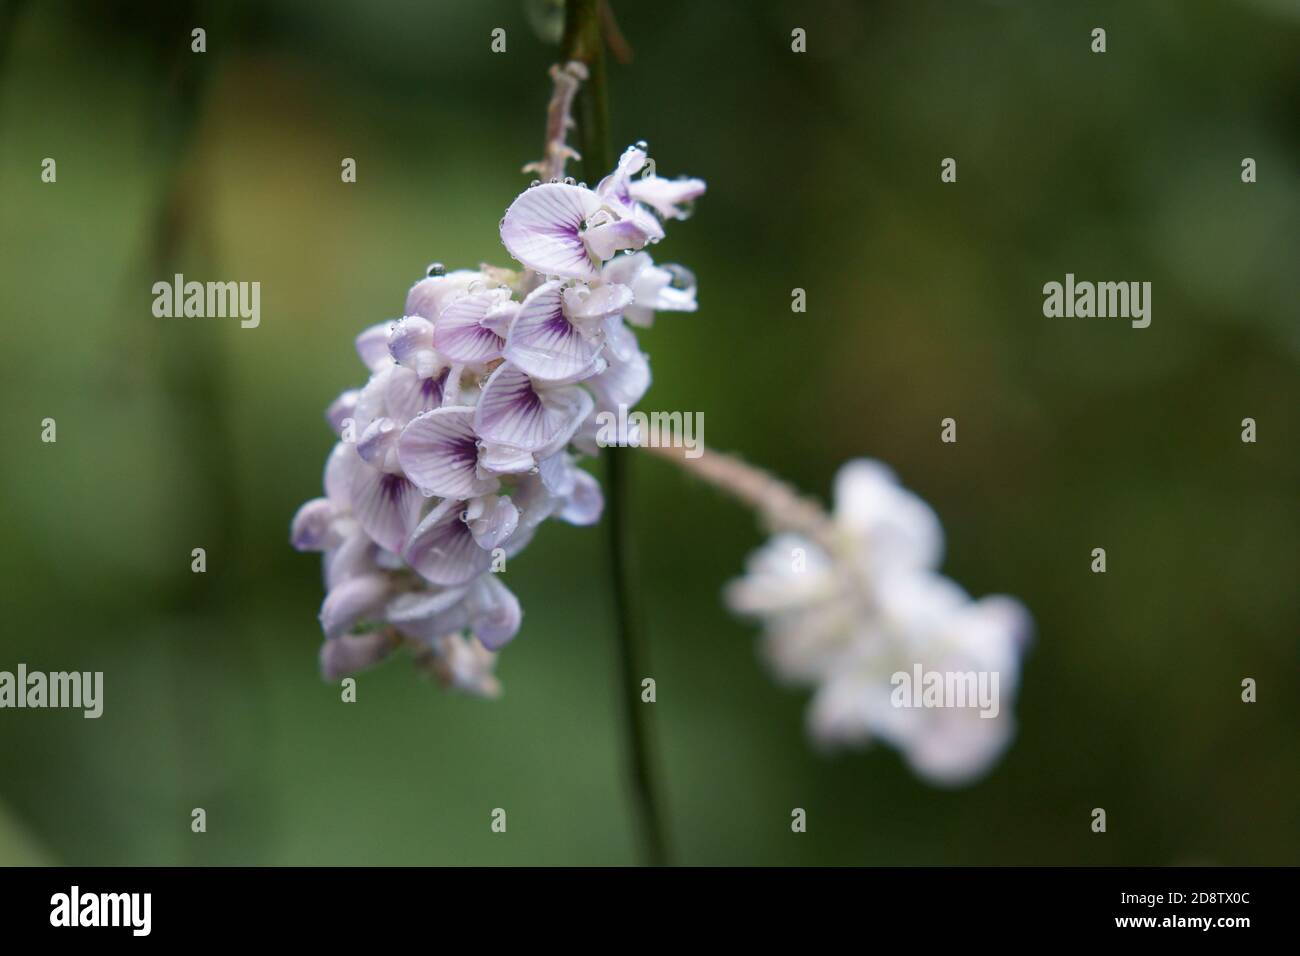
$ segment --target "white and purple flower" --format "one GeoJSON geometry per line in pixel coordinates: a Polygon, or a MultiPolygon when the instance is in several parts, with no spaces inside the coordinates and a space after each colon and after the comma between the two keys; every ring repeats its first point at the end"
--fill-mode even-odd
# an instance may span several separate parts
{"type": "Polygon", "coordinates": [[[489,267],[449,272],[436,263],[408,292],[402,317],[374,324],[357,336],[356,347],[371,379],[332,402],[326,416],[340,440],[328,459],[324,497],[305,503],[293,520],[293,547],[324,553],[327,594],[319,616],[326,639],[320,657],[321,674],[330,681],[378,663],[402,645],[411,648],[418,663],[449,687],[485,696],[500,691],[493,673],[496,652],[519,633],[523,610],[499,577],[507,559],[521,553],[547,517],[585,526],[598,521],[604,505],[599,483],[577,463],[595,450],[588,439],[598,409],[639,402],[650,382],[648,362],[628,325],[648,326],[654,311],[694,311],[694,281],[681,267],[657,267],[643,247],[663,239],[662,218],[683,218],[683,206],[704,192],[702,181],[634,177],[647,160],[640,144],[625,152],[616,170],[593,190],[566,180],[533,185],[514,200],[500,226],[503,244],[525,271],[489,267]]]}

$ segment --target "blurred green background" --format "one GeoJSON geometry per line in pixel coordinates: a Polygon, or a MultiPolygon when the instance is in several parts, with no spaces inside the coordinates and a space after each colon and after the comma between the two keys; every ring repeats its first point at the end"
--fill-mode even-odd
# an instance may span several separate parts
{"type": "MultiPolygon", "coordinates": [[[[1300,863],[1297,554],[1300,172],[1300,8],[1292,1],[613,3],[635,60],[609,68],[615,146],[647,138],[661,173],[703,176],[710,191],[655,255],[689,265],[700,279],[700,312],[661,318],[642,339],[656,378],[644,407],[704,411],[709,444],[739,452],[824,498],[837,465],[854,456],[880,457],[937,509],[949,537],[945,570],[974,594],[1015,593],[1036,616],[1012,749],[982,783],[951,792],[926,787],[887,748],[825,758],[802,735],[805,693],[776,686],[754,657],[754,629],[725,612],[718,593],[762,536],[747,512],[650,457],[634,462],[638,579],[659,690],[654,712],[677,860],[692,864],[1300,863]],[[1153,324],[1043,318],[1041,287],[1064,276],[1153,282],[1153,324]],[[940,444],[939,420],[957,418],[959,443],[940,444]],[[1090,549],[1107,548],[1109,573],[1089,573],[1090,549]],[[939,161],[958,158],[958,183],[940,184],[939,161]],[[1108,29],[1108,53],[1089,52],[1092,27],[1108,29]],[[1109,833],[1090,832],[1091,808],[1107,808],[1109,833]],[[1258,160],[1259,183],[1240,183],[1243,156],[1258,160]],[[1258,444],[1238,440],[1244,416],[1258,420],[1258,444]],[[791,28],[807,30],[808,54],[790,53],[791,28]],[[808,313],[790,313],[791,288],[807,289],[808,313]],[[1245,676],[1259,681],[1258,704],[1238,699],[1245,676]],[[808,833],[790,833],[794,806],[808,809],[808,833]]],[[[398,660],[362,676],[354,705],[317,676],[319,561],[287,547],[289,518],[318,488],[331,437],[322,410],[365,377],[350,342],[365,325],[394,316],[427,263],[507,262],[496,224],[540,150],[552,47],[517,2],[6,3],[0,23],[0,391],[5,450],[0,477],[0,668],[104,670],[105,713],[0,710],[0,864],[623,864],[638,858],[623,782],[604,530],[551,524],[509,571],[526,623],[498,663],[506,695],[494,703],[448,696],[398,660]],[[262,324],[153,318],[151,284],[171,276],[261,282],[262,324]],[[208,54],[189,53],[191,27],[208,29],[208,54]],[[508,834],[489,832],[492,808],[508,809],[508,834]],[[190,573],[191,548],[207,548],[207,575],[190,573]],[[340,183],[341,158],[357,158],[358,183],[340,183]],[[191,808],[207,809],[208,833],[190,833],[191,808]],[[57,159],[58,184],[40,183],[42,158],[57,159]],[[40,443],[42,418],[57,419],[57,444],[40,443]],[[507,29],[507,53],[489,52],[493,28],[507,29]]]]}

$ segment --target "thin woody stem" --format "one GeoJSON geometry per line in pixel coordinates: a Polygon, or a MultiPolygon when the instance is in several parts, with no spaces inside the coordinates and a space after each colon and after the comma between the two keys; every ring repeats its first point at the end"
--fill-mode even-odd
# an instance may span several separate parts
{"type": "MultiPolygon", "coordinates": [[[[605,449],[607,484],[606,518],[615,615],[617,620],[618,696],[623,710],[627,741],[627,758],[634,805],[647,863],[664,866],[669,861],[668,842],[662,814],[649,708],[640,700],[641,682],[650,672],[633,589],[632,556],[628,515],[630,457],[623,448],[605,449]]],[[[578,61],[585,65],[590,80],[578,94],[576,102],[584,178],[594,185],[611,166],[603,34],[609,13],[602,14],[603,0],[568,0],[562,53],[566,61],[578,61]]]]}
{"type": "Polygon", "coordinates": [[[562,65],[556,64],[549,69],[554,86],[552,97],[548,106],[546,137],[543,160],[525,165],[523,172],[537,172],[543,181],[563,179],[568,159],[581,159],[581,155],[567,144],[568,131],[574,124],[571,114],[574,99],[582,82],[589,77],[585,64],[575,60],[562,65]]]}
{"type": "Polygon", "coordinates": [[[721,490],[754,509],[772,532],[790,532],[805,535],[834,549],[833,527],[825,510],[819,502],[803,495],[791,485],[733,455],[701,448],[698,457],[688,457],[683,448],[642,446],[646,452],[674,462],[692,475],[721,490]]]}

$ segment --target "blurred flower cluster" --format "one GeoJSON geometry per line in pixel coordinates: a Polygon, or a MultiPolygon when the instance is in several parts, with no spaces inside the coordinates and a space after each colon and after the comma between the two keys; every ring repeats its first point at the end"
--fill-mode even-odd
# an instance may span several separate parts
{"type": "Polygon", "coordinates": [[[1030,634],[1031,620],[1019,601],[1000,595],[973,601],[957,584],[937,573],[944,539],[938,518],[925,502],[899,485],[887,466],[863,458],[843,465],[836,478],[834,512],[829,515],[786,493],[781,485],[751,476],[749,466],[724,460],[711,466],[718,484],[744,490],[778,532],[749,559],[746,576],[731,583],[726,594],[732,609],[764,622],[764,656],[780,678],[816,688],[808,719],[810,735],[823,746],[860,745],[879,739],[899,749],[915,772],[933,783],[957,785],[981,776],[1002,753],[1015,732],[1011,706],[1018,683],[1021,654],[1030,634]],[[1003,699],[981,710],[972,699],[960,707],[939,698],[915,707],[902,686],[916,673],[994,678],[989,683],[1003,699]]]}
{"type": "Polygon", "coordinates": [[[566,178],[534,183],[511,204],[500,224],[501,241],[523,270],[491,267],[448,272],[437,264],[409,290],[402,318],[373,325],[358,336],[355,347],[371,375],[364,388],[344,392],[326,414],[339,439],[324,469],[325,496],[305,503],[293,520],[291,538],[296,549],[324,552],[326,597],[319,616],[326,637],[319,660],[326,680],[373,665],[403,644],[448,687],[486,696],[496,694],[495,652],[514,637],[522,624],[520,603],[499,578],[508,559],[521,552],[547,517],[583,526],[598,521],[604,504],[599,484],[577,461],[596,452],[597,414],[636,405],[650,385],[650,368],[629,325],[649,326],[656,310],[693,311],[695,282],[687,270],[656,265],[645,248],[664,238],[664,220],[685,218],[705,184],[695,179],[666,180],[642,170],[648,160],[643,143],[625,151],[614,170],[593,189],[566,178]]]}

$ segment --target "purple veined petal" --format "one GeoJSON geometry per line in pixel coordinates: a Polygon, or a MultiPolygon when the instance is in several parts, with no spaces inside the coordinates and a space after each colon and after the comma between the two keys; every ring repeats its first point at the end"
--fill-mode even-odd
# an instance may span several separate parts
{"type": "Polygon", "coordinates": [[[634,218],[626,218],[603,223],[587,229],[582,236],[592,257],[601,261],[609,260],[619,251],[627,249],[642,249],[654,235],[645,222],[639,222],[634,218]]]}
{"type": "Polygon", "coordinates": [[[428,514],[409,536],[402,553],[407,562],[423,577],[432,583],[447,586],[466,584],[488,569],[492,560],[490,552],[484,550],[478,545],[462,517],[465,502],[448,499],[428,514]]]}
{"type": "Polygon", "coordinates": [[[324,475],[324,485],[326,496],[337,511],[345,511],[350,508],[352,483],[356,473],[365,466],[357,454],[355,444],[340,441],[334,447],[327,460],[324,475]]]}
{"type": "Polygon", "coordinates": [[[504,340],[507,336],[509,327],[519,310],[521,303],[508,298],[504,298],[489,309],[481,324],[504,340]]]}
{"type": "Polygon", "coordinates": [[[422,316],[408,315],[399,320],[392,328],[387,344],[389,352],[393,359],[400,364],[419,371],[423,374],[426,370],[416,368],[420,358],[432,352],[434,347],[433,338],[434,328],[432,322],[422,316]]]}
{"type": "Polygon", "coordinates": [[[526,451],[534,451],[547,445],[565,424],[565,407],[551,396],[549,389],[543,390],[519,367],[508,361],[497,368],[488,379],[475,410],[474,427],[479,436],[489,442],[507,445],[526,451]]]}
{"type": "Polygon", "coordinates": [[[305,503],[298,509],[291,523],[291,544],[297,551],[322,551],[337,543],[333,530],[335,519],[335,509],[327,498],[316,498],[305,503]]]}
{"type": "Polygon", "coordinates": [[[444,406],[424,413],[411,421],[403,430],[397,445],[398,458],[402,471],[425,495],[461,499],[472,498],[495,491],[499,484],[496,478],[479,478],[478,473],[478,437],[473,428],[474,410],[466,406],[444,406]]]}
{"type": "Polygon", "coordinates": [[[387,345],[390,332],[395,323],[395,320],[387,320],[371,326],[361,332],[355,339],[356,351],[363,362],[373,373],[392,361],[387,345]]]}
{"type": "Polygon", "coordinates": [[[355,474],[351,489],[352,511],[365,533],[383,548],[395,552],[400,550],[417,521],[424,500],[414,485],[402,475],[381,471],[363,464],[355,474]]]}
{"type": "Polygon", "coordinates": [[[484,281],[484,275],[477,270],[457,270],[445,275],[427,277],[415,283],[409,291],[405,302],[404,316],[419,316],[430,321],[435,321],[440,313],[452,299],[468,291],[471,285],[477,281],[484,281]]]}
{"type": "Polygon", "coordinates": [[[445,368],[433,376],[424,379],[410,368],[400,367],[393,371],[387,382],[386,405],[392,418],[399,423],[407,422],[424,412],[438,407],[442,404],[445,384],[448,378],[449,369],[445,368]]]}
{"type": "Polygon", "coordinates": [[[604,501],[601,486],[595,478],[583,469],[574,468],[574,485],[557,516],[562,520],[576,526],[589,526],[598,522],[603,511],[604,501]]]}
{"type": "Polygon", "coordinates": [[[356,635],[342,635],[325,641],[319,653],[319,663],[322,680],[333,682],[376,665],[388,656],[395,647],[395,640],[385,631],[375,631],[366,634],[356,635]]]}
{"type": "Polygon", "coordinates": [[[455,363],[481,365],[500,357],[506,340],[484,324],[490,314],[509,294],[505,289],[465,295],[448,304],[439,317],[434,332],[434,346],[445,356],[455,363]]]}
{"type": "Polygon", "coordinates": [[[537,288],[526,297],[510,328],[504,354],[508,361],[532,377],[544,381],[570,381],[592,367],[600,351],[600,343],[587,338],[564,313],[561,281],[550,281],[537,288]]]}
{"type": "Polygon", "coordinates": [[[348,579],[331,589],[324,599],[319,616],[322,628],[327,638],[332,639],[346,633],[364,619],[375,614],[387,603],[390,595],[389,579],[382,575],[368,575],[348,579]]]}
{"type": "Polygon", "coordinates": [[[493,574],[484,574],[471,586],[466,599],[470,621],[470,628],[487,650],[496,651],[515,637],[521,627],[522,613],[520,604],[514,594],[493,574]]]}
{"type": "Polygon", "coordinates": [[[506,542],[518,527],[519,511],[507,496],[485,495],[474,499],[468,503],[465,513],[466,522],[477,544],[485,550],[490,551],[506,542]]]}
{"type": "Polygon", "coordinates": [[[644,356],[637,350],[625,361],[612,362],[604,372],[586,382],[596,397],[596,406],[603,411],[616,412],[621,404],[630,409],[638,403],[648,390],[651,380],[649,365],[644,356]]]}
{"type": "Polygon", "coordinates": [[[601,199],[591,189],[562,183],[548,183],[527,189],[512,203],[501,223],[501,240],[514,259],[542,274],[583,279],[595,279],[598,272],[588,253],[582,234],[586,221],[602,208],[601,199]]]}
{"type": "Polygon", "coordinates": [[[632,198],[653,208],[664,218],[683,219],[688,218],[689,212],[681,207],[692,202],[705,193],[706,187],[705,181],[695,178],[683,178],[670,180],[655,176],[647,176],[630,181],[629,191],[632,198]]]}

